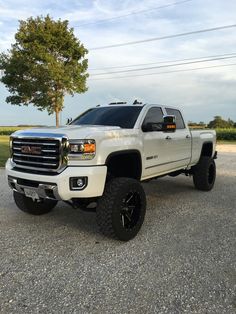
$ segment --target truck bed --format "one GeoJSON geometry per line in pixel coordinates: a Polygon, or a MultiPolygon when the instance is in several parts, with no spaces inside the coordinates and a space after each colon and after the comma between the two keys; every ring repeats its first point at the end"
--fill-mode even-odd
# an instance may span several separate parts
{"type": "Polygon", "coordinates": [[[192,139],[192,152],[191,165],[197,163],[200,157],[201,153],[201,148],[204,142],[205,143],[209,142],[213,143],[213,153],[215,152],[216,140],[216,134],[215,130],[190,130],[191,135],[192,139]]]}

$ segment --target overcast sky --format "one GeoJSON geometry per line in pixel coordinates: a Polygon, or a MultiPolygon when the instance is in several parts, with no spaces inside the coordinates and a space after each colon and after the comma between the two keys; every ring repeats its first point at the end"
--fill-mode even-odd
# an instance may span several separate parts
{"type": "MultiPolygon", "coordinates": [[[[213,66],[232,64],[236,64],[236,58],[165,68],[100,76],[92,76],[93,73],[119,71],[129,68],[93,70],[107,67],[143,64],[227,54],[236,52],[236,27],[224,30],[162,40],[120,47],[90,51],[88,57],[90,78],[88,82],[89,91],[84,94],[65,97],[65,108],[61,116],[62,124],[70,117],[75,117],[87,108],[97,105],[119,100],[131,102],[136,99],[149,103],[158,103],[181,107],[187,119],[193,121],[210,121],[214,115],[219,115],[236,120],[236,65],[217,67],[191,71],[173,72],[177,70],[183,70],[213,66]],[[152,73],[153,75],[140,76],[136,75],[152,73]],[[119,76],[123,78],[113,78],[119,76]]],[[[236,0],[191,0],[163,8],[157,8],[182,1],[178,0],[121,0],[102,0],[58,1],[0,0],[0,51],[6,51],[14,41],[14,35],[21,19],[26,19],[31,16],[44,15],[48,14],[55,19],[69,20],[70,26],[74,28],[75,33],[87,49],[91,48],[169,35],[232,24],[236,24],[236,0]],[[145,11],[138,14],[130,14],[139,11],[145,11]],[[104,21],[116,17],[121,17],[116,19],[104,21]]],[[[54,124],[54,117],[36,110],[32,105],[28,107],[20,107],[6,104],[5,99],[8,94],[7,89],[0,82],[0,125],[37,124],[54,124]]]]}

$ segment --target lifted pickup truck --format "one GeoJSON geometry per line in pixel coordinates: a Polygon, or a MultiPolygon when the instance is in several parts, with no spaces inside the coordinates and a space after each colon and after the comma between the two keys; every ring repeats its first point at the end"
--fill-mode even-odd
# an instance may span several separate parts
{"type": "Polygon", "coordinates": [[[94,107],[83,113],[68,125],[60,128],[42,128],[15,132],[10,139],[11,156],[6,165],[6,172],[9,185],[13,190],[14,199],[17,206],[25,212],[36,215],[44,214],[52,210],[56,205],[58,201],[64,201],[73,206],[89,210],[94,204],[98,223],[101,230],[105,235],[112,236],[124,241],[132,239],[138,232],[143,224],[146,208],[146,197],[141,182],[167,175],[174,176],[181,174],[192,176],[195,187],[200,190],[209,191],[213,188],[216,175],[216,168],[214,160],[216,156],[216,136],[215,131],[204,130],[198,131],[190,131],[179,109],[166,106],[136,103],[129,105],[125,103],[113,103],[108,105],[94,107]]]}

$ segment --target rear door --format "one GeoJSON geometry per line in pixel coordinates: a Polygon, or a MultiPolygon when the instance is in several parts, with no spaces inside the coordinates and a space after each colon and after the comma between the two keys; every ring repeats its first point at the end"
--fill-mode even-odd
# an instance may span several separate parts
{"type": "Polygon", "coordinates": [[[174,115],[176,118],[176,131],[168,134],[168,139],[166,145],[166,149],[169,153],[169,161],[173,167],[177,168],[182,166],[185,167],[190,162],[191,158],[191,134],[188,127],[185,124],[184,120],[180,111],[176,109],[170,108],[166,107],[168,108],[165,108],[167,116],[168,115],[174,115]]]}

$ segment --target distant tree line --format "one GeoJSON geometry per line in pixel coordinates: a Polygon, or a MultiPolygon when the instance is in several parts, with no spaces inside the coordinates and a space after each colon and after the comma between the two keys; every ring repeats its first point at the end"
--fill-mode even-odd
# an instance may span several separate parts
{"type": "Polygon", "coordinates": [[[188,122],[189,127],[196,128],[213,128],[211,129],[222,128],[227,129],[236,128],[236,122],[235,122],[229,118],[228,120],[224,120],[221,116],[215,116],[214,119],[207,124],[207,123],[200,121],[202,122],[197,123],[190,121],[189,120],[189,124],[188,122]]]}

